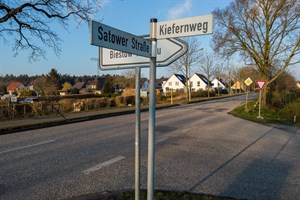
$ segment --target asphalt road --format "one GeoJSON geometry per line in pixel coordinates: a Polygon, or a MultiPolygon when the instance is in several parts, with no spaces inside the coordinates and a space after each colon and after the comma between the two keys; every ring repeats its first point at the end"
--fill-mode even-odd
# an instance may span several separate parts
{"type": "MultiPolygon", "coordinates": [[[[300,135],[268,126],[246,121],[226,114],[231,110],[245,101],[243,96],[170,108],[157,111],[155,189],[180,190],[249,199],[299,199],[300,193],[300,135]]],[[[81,195],[109,190],[128,189],[134,189],[134,145],[135,118],[134,114],[120,116],[23,132],[0,136],[0,199],[9,200],[64,199],[81,195]]],[[[142,116],[141,157],[141,188],[147,189],[147,138],[148,116],[146,111],[142,116]]]]}

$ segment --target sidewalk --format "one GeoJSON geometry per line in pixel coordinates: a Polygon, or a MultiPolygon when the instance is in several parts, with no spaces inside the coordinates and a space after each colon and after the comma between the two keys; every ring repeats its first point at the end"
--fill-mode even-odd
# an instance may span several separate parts
{"type": "MultiPolygon", "coordinates": [[[[136,112],[135,111],[135,107],[128,107],[124,108],[118,108],[106,109],[94,111],[86,111],[65,114],[63,117],[59,115],[55,115],[38,117],[23,119],[17,119],[6,121],[0,121],[0,135],[21,131],[35,129],[39,128],[71,123],[84,121],[103,118],[118,115],[122,115],[136,112]]],[[[148,107],[144,107],[140,110],[146,110],[148,107]]]]}

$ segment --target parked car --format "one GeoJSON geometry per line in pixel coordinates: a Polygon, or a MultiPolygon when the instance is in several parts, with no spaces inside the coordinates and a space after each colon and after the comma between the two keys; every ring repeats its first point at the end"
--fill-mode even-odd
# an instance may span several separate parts
{"type": "Polygon", "coordinates": [[[7,94],[3,94],[5,95],[1,96],[1,100],[10,100],[12,96],[13,97],[16,97],[16,95],[12,94],[13,95],[7,94]]]}
{"type": "Polygon", "coordinates": [[[38,101],[38,99],[36,98],[26,98],[23,100],[19,102],[22,103],[33,103],[38,101]]]}

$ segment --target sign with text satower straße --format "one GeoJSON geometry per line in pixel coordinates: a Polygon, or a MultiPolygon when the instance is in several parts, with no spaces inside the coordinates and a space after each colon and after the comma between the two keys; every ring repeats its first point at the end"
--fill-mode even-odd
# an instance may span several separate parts
{"type": "Polygon", "coordinates": [[[264,88],[264,87],[266,83],[266,80],[256,80],[256,83],[260,91],[261,90],[264,88]]]}
{"type": "Polygon", "coordinates": [[[123,31],[117,29],[98,22],[92,21],[91,22],[91,44],[96,46],[108,48],[129,53],[150,58],[151,49],[151,45],[149,41],[145,39],[123,31]]]}
{"type": "Polygon", "coordinates": [[[197,35],[212,34],[213,30],[213,15],[211,14],[209,15],[199,16],[187,18],[177,19],[168,21],[158,22],[157,21],[157,26],[156,35],[157,39],[171,38],[180,37],[192,36],[197,35]]]}

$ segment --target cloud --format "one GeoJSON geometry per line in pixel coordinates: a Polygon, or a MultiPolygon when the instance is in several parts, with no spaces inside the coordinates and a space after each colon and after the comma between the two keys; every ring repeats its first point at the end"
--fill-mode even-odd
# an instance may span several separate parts
{"type": "Polygon", "coordinates": [[[184,14],[191,11],[192,5],[192,1],[190,0],[186,0],[181,4],[179,4],[174,7],[169,9],[168,12],[168,18],[171,19],[175,19],[180,17],[184,14]]]}

